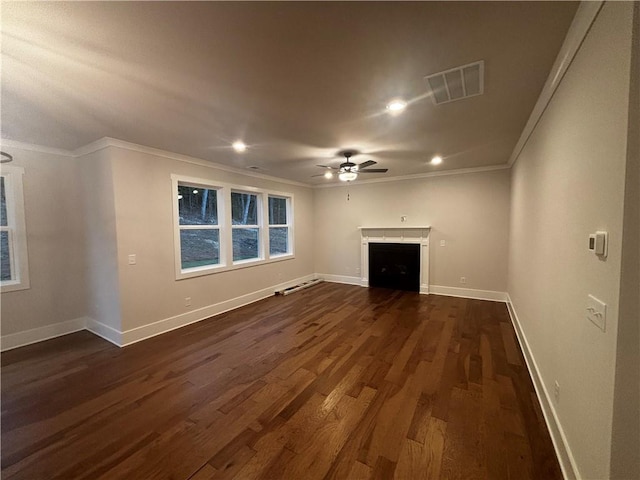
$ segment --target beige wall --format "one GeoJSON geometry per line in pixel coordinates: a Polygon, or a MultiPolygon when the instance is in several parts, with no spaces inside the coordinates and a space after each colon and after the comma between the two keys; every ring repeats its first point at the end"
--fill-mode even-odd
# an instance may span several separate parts
{"type": "Polygon", "coordinates": [[[547,392],[553,392],[554,380],[560,383],[560,401],[552,403],[581,477],[585,478],[608,478],[609,474],[621,261],[623,200],[625,176],[632,3],[606,3],[601,11],[554,96],[512,170],[509,272],[509,293],[547,392]],[[607,304],[607,322],[605,333],[585,318],[587,294],[592,294],[607,304]],[[609,231],[609,256],[603,261],[587,250],[588,235],[597,230],[609,231]]]}
{"type": "Polygon", "coordinates": [[[87,289],[84,281],[85,267],[85,249],[83,220],[84,208],[78,165],[78,160],[65,156],[42,153],[4,145],[2,150],[14,155],[13,165],[24,167],[23,180],[30,280],[31,289],[12,292],[3,292],[1,298],[1,332],[3,336],[32,329],[44,327],[85,316],[87,311],[87,289]]]}
{"type": "Polygon", "coordinates": [[[312,189],[238,174],[146,153],[110,146],[108,154],[112,162],[117,234],[118,269],[122,316],[122,332],[244,295],[313,273],[313,198],[312,189]],[[249,186],[291,193],[294,197],[295,258],[267,264],[175,281],[171,173],[245,186],[249,186]],[[137,265],[128,265],[128,254],[137,254],[137,265]],[[185,297],[191,297],[192,307],[185,307],[185,297]]]}
{"type": "Polygon", "coordinates": [[[117,331],[121,331],[121,309],[118,279],[116,229],[119,221],[116,217],[114,198],[114,190],[111,160],[104,149],[81,157],[81,187],[83,194],[83,202],[85,206],[84,225],[86,244],[86,279],[88,290],[88,307],[86,315],[90,318],[117,331]]]}
{"type": "Polygon", "coordinates": [[[430,237],[430,285],[506,292],[506,284],[509,207],[509,170],[499,170],[486,172],[450,175],[381,183],[375,183],[315,189],[316,272],[323,274],[358,277],[360,265],[360,233],[357,226],[432,226],[430,237]],[[399,218],[403,215],[407,215],[407,222],[403,224],[399,218]],[[462,276],[466,277],[466,285],[459,284],[462,276]],[[445,240],[446,246],[440,247],[440,240],[445,240]]]}
{"type": "MultiPolygon", "coordinates": [[[[73,329],[88,319],[89,329],[116,342],[121,342],[121,333],[230,300],[313,274],[313,189],[225,171],[152,154],[111,146],[80,157],[35,152],[29,149],[3,148],[14,155],[14,164],[25,168],[24,189],[31,289],[14,292],[1,292],[2,336],[78,320],[73,329]],[[295,258],[272,263],[177,281],[175,277],[171,173],[293,194],[295,258]],[[137,254],[137,265],[128,265],[128,254],[137,254]],[[185,307],[185,297],[191,297],[191,307],[185,307]]],[[[47,335],[65,333],[65,327],[41,333],[47,335]]],[[[25,337],[30,341],[37,340],[38,333],[25,337]]]]}
{"type": "Polygon", "coordinates": [[[635,2],[633,50],[631,64],[631,72],[626,173],[622,254],[622,266],[615,383],[611,465],[611,478],[618,479],[640,478],[640,3],[635,2]]]}

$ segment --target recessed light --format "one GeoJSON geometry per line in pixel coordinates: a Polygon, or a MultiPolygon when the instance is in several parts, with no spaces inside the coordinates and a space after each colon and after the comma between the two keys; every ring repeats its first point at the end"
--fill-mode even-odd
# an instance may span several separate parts
{"type": "Polygon", "coordinates": [[[331,171],[327,171],[326,173],[325,171],[324,177],[328,179],[334,178],[333,177],[333,173],[331,171]]]}
{"type": "Polygon", "coordinates": [[[245,143],[239,140],[232,144],[232,146],[235,151],[240,153],[246,151],[247,147],[245,143]]]}
{"type": "Polygon", "coordinates": [[[431,163],[434,165],[437,165],[442,163],[443,158],[439,156],[435,156],[431,159],[431,163]]]}
{"type": "Polygon", "coordinates": [[[396,99],[387,104],[386,108],[390,113],[395,114],[401,113],[407,107],[407,103],[405,101],[398,99],[396,99]]]}

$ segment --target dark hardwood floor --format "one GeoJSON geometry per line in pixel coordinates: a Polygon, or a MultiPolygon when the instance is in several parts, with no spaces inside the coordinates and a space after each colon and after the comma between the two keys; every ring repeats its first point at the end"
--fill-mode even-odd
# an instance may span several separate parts
{"type": "Polygon", "coordinates": [[[275,297],[122,349],[84,331],[2,354],[2,479],[186,479],[197,480],[225,478],[314,479],[421,479],[561,479],[553,448],[504,304],[500,303],[324,283],[286,297],[275,297]]]}

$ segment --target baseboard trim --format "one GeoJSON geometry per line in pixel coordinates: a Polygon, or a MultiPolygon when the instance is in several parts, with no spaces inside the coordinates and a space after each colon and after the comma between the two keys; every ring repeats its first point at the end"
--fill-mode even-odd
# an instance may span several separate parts
{"type": "Polygon", "coordinates": [[[0,351],[5,351],[51,339],[85,329],[87,319],[83,317],[24,331],[0,336],[0,351]]]}
{"type": "MultiPolygon", "coordinates": [[[[164,319],[142,326],[127,330],[121,333],[121,341],[119,345],[123,347],[180,328],[255,302],[274,295],[275,291],[287,288],[312,279],[317,278],[313,273],[278,285],[272,286],[247,294],[178,315],[164,319]]],[[[112,341],[109,337],[107,340],[112,341]]]]}
{"type": "MultiPolygon", "coordinates": [[[[433,294],[450,296],[484,300],[507,302],[507,295],[505,292],[471,289],[465,289],[453,287],[430,285],[429,286],[421,285],[418,293],[425,294],[433,294]]],[[[368,282],[363,281],[357,277],[318,273],[316,276],[328,282],[345,284],[368,287],[368,282]]]]}
{"type": "Polygon", "coordinates": [[[85,328],[92,333],[110,342],[119,347],[123,346],[122,345],[122,332],[96,320],[91,318],[87,318],[86,324],[85,328]]]}
{"type": "Polygon", "coordinates": [[[85,329],[119,347],[123,347],[223,313],[263,299],[273,295],[276,291],[318,278],[314,273],[299,278],[205,307],[122,332],[87,316],[59,323],[8,335],[0,336],[0,351],[5,351],[39,342],[85,329]]]}
{"type": "Polygon", "coordinates": [[[360,286],[367,286],[362,284],[361,279],[358,277],[337,275],[317,273],[317,277],[322,279],[328,282],[346,284],[360,286]]]}
{"type": "Polygon", "coordinates": [[[549,394],[545,386],[533,354],[531,350],[510,297],[507,293],[507,307],[517,338],[534,385],[537,397],[540,403],[544,418],[548,428],[564,478],[568,480],[574,480],[580,477],[578,468],[559,420],[549,394]]]}
{"type": "Polygon", "coordinates": [[[459,297],[474,299],[507,302],[507,296],[506,292],[472,289],[453,287],[433,285],[429,285],[429,293],[439,295],[459,297]]]}

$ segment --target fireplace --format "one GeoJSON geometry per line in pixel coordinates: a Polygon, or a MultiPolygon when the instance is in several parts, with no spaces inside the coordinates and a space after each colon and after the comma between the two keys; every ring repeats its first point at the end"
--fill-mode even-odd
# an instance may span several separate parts
{"type": "Polygon", "coordinates": [[[369,286],[419,292],[420,288],[420,245],[408,243],[369,243],[369,286]]]}
{"type": "Polygon", "coordinates": [[[429,242],[430,226],[408,226],[404,227],[359,227],[361,235],[361,244],[360,285],[365,286],[384,286],[389,288],[404,289],[415,291],[425,294],[429,294],[429,242]],[[390,261],[389,258],[400,250],[404,250],[403,246],[408,248],[410,258],[405,258],[400,261],[390,261]],[[381,248],[383,252],[380,256],[381,260],[374,259],[375,264],[371,268],[370,245],[374,251],[374,257],[378,257],[374,250],[381,248]],[[370,278],[377,271],[383,273],[381,283],[375,278],[370,278]],[[417,270],[418,283],[416,288],[415,270],[417,270]]]}

